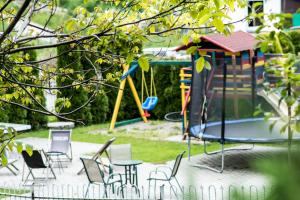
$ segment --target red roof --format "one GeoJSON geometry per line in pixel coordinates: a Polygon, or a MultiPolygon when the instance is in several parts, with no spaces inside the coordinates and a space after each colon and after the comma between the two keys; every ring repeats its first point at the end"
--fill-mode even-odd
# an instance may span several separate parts
{"type": "MultiPolygon", "coordinates": [[[[213,44],[227,51],[234,53],[241,52],[239,51],[251,50],[255,49],[255,47],[257,43],[257,41],[254,36],[253,36],[249,33],[247,33],[242,31],[239,31],[231,33],[231,35],[227,36],[220,34],[215,34],[211,35],[203,36],[200,37],[201,40],[200,45],[201,47],[201,42],[208,42],[213,44]]],[[[181,46],[177,48],[176,47],[176,51],[183,50],[185,50],[195,44],[192,42],[190,42],[186,45],[181,46]]]]}

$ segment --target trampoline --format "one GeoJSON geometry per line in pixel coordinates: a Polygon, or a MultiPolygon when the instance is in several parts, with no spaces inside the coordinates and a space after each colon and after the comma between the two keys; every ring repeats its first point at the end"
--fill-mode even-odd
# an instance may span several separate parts
{"type": "MultiPolygon", "coordinates": [[[[285,125],[281,118],[273,118],[266,121],[262,118],[235,118],[231,120],[226,119],[228,113],[232,111],[233,104],[230,101],[226,102],[227,99],[230,99],[230,95],[226,93],[227,83],[226,79],[227,71],[227,65],[225,61],[222,66],[223,70],[223,78],[222,83],[218,82],[218,86],[222,88],[221,98],[215,98],[211,99],[211,109],[206,108],[204,102],[208,93],[207,90],[208,75],[207,70],[203,70],[202,73],[197,73],[193,64],[191,91],[191,98],[189,106],[188,138],[188,148],[189,158],[190,160],[191,144],[191,137],[200,138],[204,143],[204,152],[208,155],[219,153],[221,154],[221,163],[220,168],[204,165],[192,164],[196,167],[205,168],[217,172],[222,173],[224,169],[224,159],[226,151],[239,150],[250,150],[254,148],[254,144],[259,143],[280,143],[289,141],[287,130],[281,134],[281,128],[285,125]],[[209,152],[207,150],[207,141],[220,143],[221,147],[219,151],[209,152]],[[225,143],[247,143],[252,145],[246,148],[225,148],[225,143]],[[271,131],[269,130],[275,120],[276,122],[271,131]],[[203,117],[205,116],[204,110],[207,110],[207,118],[203,117]]],[[[256,94],[256,85],[252,84],[252,88],[250,98],[249,114],[254,113],[257,95],[256,94]]],[[[300,140],[300,134],[294,133],[292,140],[300,140]]],[[[255,71],[252,71],[252,83],[255,82],[255,71]]],[[[240,94],[237,92],[233,98],[237,98],[240,94]]],[[[252,69],[254,69],[254,64],[252,64],[252,69]]]]}
{"type": "MultiPolygon", "coordinates": [[[[251,118],[249,119],[243,119],[239,120],[225,121],[225,133],[226,133],[224,138],[225,142],[240,143],[280,143],[288,141],[288,135],[287,131],[280,134],[281,127],[283,127],[284,123],[280,118],[276,118],[270,119],[266,121],[262,118],[251,118]],[[274,121],[277,121],[273,128],[270,132],[270,127],[274,121]]],[[[198,137],[205,141],[214,141],[221,142],[222,140],[220,132],[221,132],[221,128],[222,122],[212,122],[207,124],[204,133],[199,132],[198,137]]],[[[295,133],[293,136],[293,140],[300,140],[300,134],[295,133]]]]}

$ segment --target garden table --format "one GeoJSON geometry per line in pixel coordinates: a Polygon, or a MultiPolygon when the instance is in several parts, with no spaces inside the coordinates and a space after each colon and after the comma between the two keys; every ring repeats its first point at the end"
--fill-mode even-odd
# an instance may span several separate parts
{"type": "Polygon", "coordinates": [[[139,160],[116,160],[111,162],[113,163],[112,164],[116,166],[123,166],[125,170],[125,183],[126,185],[129,181],[130,184],[136,184],[134,185],[138,186],[138,178],[137,169],[137,165],[139,165],[143,163],[143,161],[139,160]],[[134,172],[136,173],[131,173],[134,172]]]}

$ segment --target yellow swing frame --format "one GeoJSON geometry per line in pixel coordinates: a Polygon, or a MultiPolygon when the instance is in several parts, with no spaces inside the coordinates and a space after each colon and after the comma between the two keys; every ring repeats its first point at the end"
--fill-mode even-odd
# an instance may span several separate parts
{"type": "MultiPolygon", "coordinates": [[[[144,111],[142,108],[142,104],[139,97],[132,79],[130,75],[128,75],[125,79],[121,81],[116,101],[112,118],[110,125],[109,131],[112,131],[115,127],[119,110],[124,92],[125,87],[126,83],[126,80],[128,80],[129,85],[135,101],[139,111],[141,117],[145,123],[147,123],[147,119],[145,115],[144,111]]],[[[122,65],[123,69],[123,76],[128,71],[129,67],[129,65],[122,65]]]]}

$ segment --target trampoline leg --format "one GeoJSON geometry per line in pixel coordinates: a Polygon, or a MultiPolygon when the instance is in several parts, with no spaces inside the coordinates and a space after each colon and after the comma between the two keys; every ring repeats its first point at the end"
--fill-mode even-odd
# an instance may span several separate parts
{"type": "MultiPolygon", "coordinates": [[[[254,147],[254,143],[250,146],[252,147],[238,148],[228,148],[223,150],[223,151],[227,152],[225,151],[233,151],[248,150],[252,150],[254,147]]],[[[216,154],[222,152],[222,150],[214,151],[212,152],[208,152],[207,147],[206,141],[204,139],[204,153],[207,155],[211,155],[216,154]]]]}
{"type": "Polygon", "coordinates": [[[221,150],[217,152],[220,153],[221,153],[221,168],[219,169],[212,167],[211,167],[207,165],[202,165],[196,164],[192,166],[206,169],[219,173],[222,173],[224,169],[225,161],[225,152],[224,145],[225,144],[221,143],[221,150]]]}
{"type": "Polygon", "coordinates": [[[190,162],[191,152],[191,139],[189,135],[188,137],[188,159],[190,162]]]}
{"type": "Polygon", "coordinates": [[[204,153],[208,155],[217,154],[217,153],[221,153],[221,168],[219,169],[211,167],[207,165],[200,165],[196,164],[192,166],[206,169],[216,172],[221,173],[224,171],[225,163],[225,153],[226,151],[239,150],[250,150],[254,148],[254,142],[250,148],[233,148],[225,149],[225,144],[223,143],[221,143],[221,150],[212,152],[208,152],[207,150],[205,140],[204,142],[204,153]]]}

